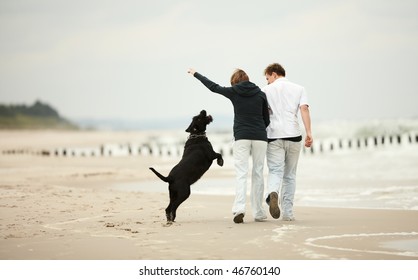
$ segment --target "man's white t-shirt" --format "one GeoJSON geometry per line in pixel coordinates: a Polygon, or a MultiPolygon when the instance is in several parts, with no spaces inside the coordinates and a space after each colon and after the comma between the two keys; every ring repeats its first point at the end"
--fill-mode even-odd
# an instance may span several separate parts
{"type": "Polygon", "coordinates": [[[305,105],[309,106],[306,92],[304,87],[291,82],[287,79],[283,77],[277,79],[277,80],[261,89],[266,94],[271,111],[270,118],[270,124],[267,128],[267,135],[269,139],[275,139],[295,137],[300,136],[301,132],[298,115],[300,106],[305,105]]]}

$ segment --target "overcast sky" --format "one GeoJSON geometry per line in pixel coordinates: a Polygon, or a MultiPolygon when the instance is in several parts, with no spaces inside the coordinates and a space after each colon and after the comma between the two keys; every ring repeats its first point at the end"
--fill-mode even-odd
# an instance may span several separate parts
{"type": "Polygon", "coordinates": [[[67,118],[81,118],[141,120],[190,117],[204,108],[213,115],[232,115],[232,106],[228,100],[210,92],[194,78],[186,73],[190,66],[221,85],[229,85],[229,78],[235,68],[243,68],[249,75],[251,80],[260,86],[265,85],[264,68],[272,62],[279,62],[285,67],[288,79],[305,86],[310,101],[312,118],[316,120],[358,120],[384,118],[418,117],[418,89],[418,0],[362,0],[282,1],[278,0],[242,1],[173,1],[47,0],[0,0],[0,103],[32,103],[37,99],[48,102],[67,118]]]}

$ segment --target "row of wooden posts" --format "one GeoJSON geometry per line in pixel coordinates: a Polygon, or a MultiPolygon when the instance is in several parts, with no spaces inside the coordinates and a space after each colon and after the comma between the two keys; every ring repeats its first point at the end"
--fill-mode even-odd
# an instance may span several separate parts
{"type": "Polygon", "coordinates": [[[383,147],[394,146],[403,146],[407,145],[418,144],[418,133],[412,133],[399,134],[395,135],[373,136],[369,137],[346,139],[332,139],[332,138],[315,141],[313,147],[308,149],[304,148],[304,153],[310,153],[312,154],[345,150],[351,150],[355,149],[358,150],[371,149],[383,147]]]}
{"type": "MultiPolygon", "coordinates": [[[[35,150],[23,149],[13,149],[3,150],[1,154],[33,154],[41,156],[78,157],[120,156],[146,156],[169,157],[180,157],[183,152],[184,143],[170,144],[159,144],[155,142],[138,144],[104,144],[95,148],[60,148],[35,150]]],[[[418,133],[409,133],[405,134],[376,136],[362,138],[342,139],[333,138],[325,139],[315,139],[314,144],[311,148],[303,148],[303,154],[313,154],[311,155],[348,150],[359,150],[372,149],[391,146],[401,146],[418,144],[418,133]]],[[[220,143],[216,143],[212,142],[215,151],[219,152],[224,156],[232,156],[232,147],[231,143],[224,142],[220,143]]]]}

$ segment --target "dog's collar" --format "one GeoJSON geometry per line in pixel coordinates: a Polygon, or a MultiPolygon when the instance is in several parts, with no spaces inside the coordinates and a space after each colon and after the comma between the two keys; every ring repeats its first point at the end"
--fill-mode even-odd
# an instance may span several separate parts
{"type": "Polygon", "coordinates": [[[206,133],[202,133],[204,134],[190,134],[188,138],[189,139],[193,139],[201,137],[206,137],[206,133]]]}

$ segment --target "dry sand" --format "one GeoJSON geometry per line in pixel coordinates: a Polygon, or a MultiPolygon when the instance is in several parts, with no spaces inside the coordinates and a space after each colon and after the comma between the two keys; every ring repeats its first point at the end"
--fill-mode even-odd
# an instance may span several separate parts
{"type": "MultiPolygon", "coordinates": [[[[46,157],[28,154],[0,154],[0,259],[62,259],[107,259],[111,260],[140,259],[154,260],[177,259],[279,259],[290,260],[329,259],[372,260],[418,259],[417,248],[407,246],[416,246],[418,237],[418,211],[329,208],[295,206],[297,221],[287,222],[270,218],[264,222],[255,222],[248,212],[244,224],[233,224],[231,211],[233,197],[192,194],[190,198],[180,206],[175,224],[166,226],[164,210],[168,203],[168,193],[116,191],[112,186],[125,182],[137,182],[153,179],[158,180],[147,168],[152,165],[166,166],[162,173],[167,172],[176,162],[150,156],[110,157],[46,157]]],[[[2,131],[0,135],[0,151],[17,148],[38,149],[54,146],[81,145],[87,141],[89,145],[98,145],[104,142],[121,142],[146,136],[136,133],[58,132],[12,132],[2,131]]],[[[224,170],[214,167],[201,178],[224,176],[224,170]]]]}

